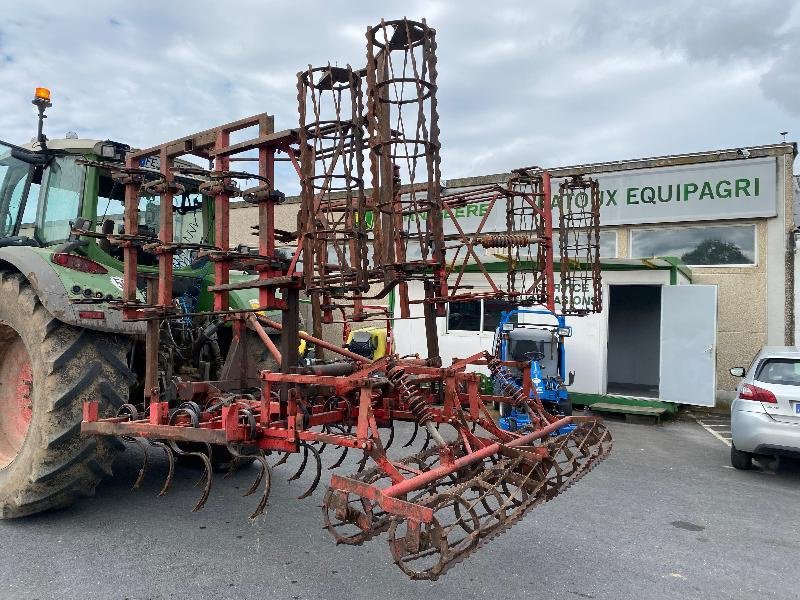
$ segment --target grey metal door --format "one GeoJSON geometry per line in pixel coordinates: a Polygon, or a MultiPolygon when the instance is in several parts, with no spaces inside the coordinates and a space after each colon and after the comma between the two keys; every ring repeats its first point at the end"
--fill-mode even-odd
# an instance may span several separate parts
{"type": "Polygon", "coordinates": [[[716,386],[716,336],[717,292],[716,286],[704,285],[672,285],[662,287],[661,310],[660,372],[659,397],[664,401],[701,406],[714,406],[716,386]]]}

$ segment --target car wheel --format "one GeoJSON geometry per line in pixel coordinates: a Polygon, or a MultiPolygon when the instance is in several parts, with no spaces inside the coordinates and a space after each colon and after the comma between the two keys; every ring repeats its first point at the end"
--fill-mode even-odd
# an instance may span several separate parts
{"type": "Polygon", "coordinates": [[[752,454],[747,452],[741,451],[732,445],[731,448],[731,463],[734,468],[744,470],[752,469],[752,454]]]}

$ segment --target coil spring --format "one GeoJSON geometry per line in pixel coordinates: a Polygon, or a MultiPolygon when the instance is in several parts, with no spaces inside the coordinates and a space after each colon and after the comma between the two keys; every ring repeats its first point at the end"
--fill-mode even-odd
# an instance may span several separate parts
{"type": "Polygon", "coordinates": [[[388,378],[397,389],[401,397],[405,398],[410,411],[416,418],[419,424],[424,425],[432,420],[433,416],[429,404],[422,397],[419,391],[414,384],[410,382],[410,377],[405,372],[401,366],[395,366],[388,369],[387,374],[388,378]]]}
{"type": "Polygon", "coordinates": [[[493,359],[489,361],[488,367],[495,381],[499,383],[504,394],[510,397],[511,404],[518,406],[525,402],[526,399],[522,388],[515,380],[507,368],[501,365],[499,359],[493,359]]]}
{"type": "Polygon", "coordinates": [[[483,235],[478,239],[478,243],[485,248],[504,248],[528,246],[535,243],[539,238],[534,235],[518,233],[520,234],[489,234],[483,235]]]}

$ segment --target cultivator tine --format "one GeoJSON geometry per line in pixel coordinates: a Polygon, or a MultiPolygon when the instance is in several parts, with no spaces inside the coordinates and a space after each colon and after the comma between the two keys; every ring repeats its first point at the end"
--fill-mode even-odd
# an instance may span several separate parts
{"type": "Polygon", "coordinates": [[[149,459],[147,449],[142,441],[137,438],[126,436],[122,438],[135,444],[143,454],[143,462],[136,479],[130,490],[135,490],[140,487],[144,479],[149,463],[149,459]]]}
{"type": "Polygon", "coordinates": [[[173,480],[175,463],[175,457],[171,448],[163,442],[155,441],[150,441],[151,445],[158,447],[163,449],[166,455],[168,464],[168,471],[166,479],[161,489],[157,495],[160,497],[166,495],[170,487],[173,480]]]}
{"type": "Polygon", "coordinates": [[[318,485],[321,477],[322,467],[321,459],[318,450],[309,444],[307,447],[311,452],[315,461],[315,477],[309,489],[297,498],[302,499],[309,497],[314,492],[318,485]]]}
{"type": "Polygon", "coordinates": [[[305,442],[301,442],[303,449],[303,458],[300,466],[297,470],[287,481],[293,481],[299,478],[305,469],[308,459],[308,452],[309,445],[305,442]]]}
{"type": "Polygon", "coordinates": [[[368,457],[369,456],[366,451],[365,451],[362,458],[359,462],[359,467],[358,465],[357,473],[361,473],[365,468],[367,463],[368,457]]]}
{"type": "MultiPolygon", "coordinates": [[[[271,490],[271,471],[269,466],[263,453],[259,453],[255,459],[260,462],[262,469],[256,481],[258,484],[263,479],[265,482],[264,491],[256,508],[249,518],[254,519],[264,513],[271,490]]],[[[252,490],[255,491],[255,486],[252,490]]]]}
{"type": "Polygon", "coordinates": [[[213,473],[210,455],[201,452],[185,451],[179,448],[175,441],[170,440],[168,443],[174,453],[179,456],[194,456],[200,459],[203,463],[205,469],[204,474],[205,480],[205,484],[202,495],[192,510],[192,512],[196,512],[202,509],[208,498],[211,488],[213,473]]]}
{"type": "Polygon", "coordinates": [[[291,453],[289,452],[285,452],[281,458],[274,466],[275,467],[279,466],[285,463],[288,459],[291,453]]]}
{"type": "MultiPolygon", "coordinates": [[[[207,452],[206,455],[208,459],[207,464],[204,460],[204,472],[198,480],[194,483],[194,487],[198,487],[205,481],[207,477],[211,477],[211,471],[208,465],[211,465],[212,449],[210,444],[207,443],[205,444],[207,452]]],[[[196,454],[203,454],[201,451],[196,454]]]]}
{"type": "Polygon", "coordinates": [[[328,467],[328,470],[332,470],[340,466],[344,461],[347,454],[349,450],[349,446],[344,446],[342,453],[337,461],[333,464],[328,467]]]}
{"type": "Polygon", "coordinates": [[[414,429],[412,435],[408,441],[403,445],[404,449],[406,447],[410,447],[413,443],[416,438],[417,435],[419,430],[419,426],[417,422],[415,420],[414,423],[414,429]]]}
{"type": "Polygon", "coordinates": [[[426,450],[427,449],[432,438],[431,437],[430,431],[426,426],[425,433],[426,436],[424,442],[421,449],[426,450]]]}
{"type": "Polygon", "coordinates": [[[259,516],[264,512],[271,490],[271,470],[265,456],[264,452],[260,450],[257,454],[251,455],[246,455],[241,453],[235,446],[228,444],[228,451],[233,456],[235,461],[240,461],[247,458],[252,458],[259,463],[260,469],[258,474],[248,490],[243,494],[243,498],[255,493],[261,482],[265,481],[264,491],[255,510],[248,518],[253,519],[259,516]]]}
{"type": "Polygon", "coordinates": [[[387,451],[391,446],[394,440],[395,432],[394,421],[392,420],[389,427],[390,433],[387,441],[385,445],[384,446],[384,450],[387,451]]]}

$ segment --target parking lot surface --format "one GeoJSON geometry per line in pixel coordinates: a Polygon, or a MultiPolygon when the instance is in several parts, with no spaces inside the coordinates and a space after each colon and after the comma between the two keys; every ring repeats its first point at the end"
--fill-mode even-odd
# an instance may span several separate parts
{"type": "MultiPolygon", "coordinates": [[[[116,477],[100,486],[96,496],[68,509],[23,520],[0,522],[0,598],[286,598],[378,598],[382,599],[453,598],[662,599],[673,598],[800,598],[800,528],[800,465],[785,460],[777,469],[740,472],[729,467],[728,446],[691,419],[654,426],[609,422],[615,439],[612,455],[562,496],[530,512],[521,522],[435,582],[411,582],[392,564],[384,536],[361,547],[336,546],[323,526],[319,507],[325,484],[308,500],[295,500],[312,479],[311,468],[296,482],[286,483],[297,463],[295,458],[273,471],[273,489],[266,515],[251,523],[247,518],[258,499],[241,497],[257,471],[250,467],[225,480],[217,475],[207,507],[197,514],[189,512],[200,491],[192,485],[200,473],[179,466],[170,494],[156,499],[166,462],[155,452],[142,490],[128,491],[141,465],[135,449],[126,452],[115,465],[116,477]]],[[[336,458],[325,452],[326,466],[336,458]]]]}

